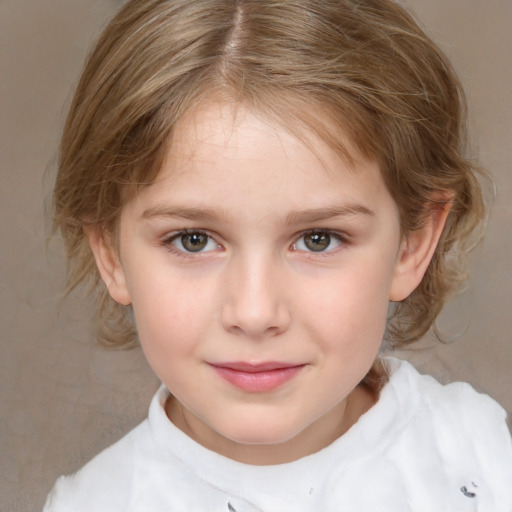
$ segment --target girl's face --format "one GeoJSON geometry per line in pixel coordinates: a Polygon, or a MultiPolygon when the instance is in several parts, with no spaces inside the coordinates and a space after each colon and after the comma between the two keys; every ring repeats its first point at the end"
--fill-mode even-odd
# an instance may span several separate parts
{"type": "Polygon", "coordinates": [[[117,301],[132,304],[142,347],[152,368],[174,396],[166,408],[170,419],[180,428],[208,448],[243,462],[262,464],[286,462],[321,449],[347,430],[372,403],[371,395],[357,386],[372,365],[381,344],[390,295],[400,293],[403,255],[397,208],[386,188],[376,162],[359,159],[353,169],[321,142],[316,140],[314,152],[288,132],[239,107],[236,114],[229,104],[211,103],[181,120],[158,178],[123,209],[120,222],[119,259],[115,253],[108,289],[117,301]]]}

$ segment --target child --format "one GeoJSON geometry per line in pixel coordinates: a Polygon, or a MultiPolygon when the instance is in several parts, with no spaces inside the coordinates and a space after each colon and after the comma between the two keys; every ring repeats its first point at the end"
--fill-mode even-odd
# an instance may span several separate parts
{"type": "Polygon", "coordinates": [[[429,329],[449,295],[464,278],[464,257],[481,233],[484,214],[480,172],[464,156],[464,102],[461,87],[447,59],[400,6],[388,0],[129,0],[108,26],[87,63],[64,130],[55,193],[55,222],[66,240],[70,261],[70,287],[92,277],[100,292],[99,335],[109,345],[135,344],[135,333],[153,370],[163,383],[150,406],[148,419],[73,476],[60,478],[46,503],[45,511],[291,511],[512,510],[512,447],[502,407],[464,383],[443,386],[397,359],[378,356],[384,333],[397,347],[416,341],[429,329]]]}

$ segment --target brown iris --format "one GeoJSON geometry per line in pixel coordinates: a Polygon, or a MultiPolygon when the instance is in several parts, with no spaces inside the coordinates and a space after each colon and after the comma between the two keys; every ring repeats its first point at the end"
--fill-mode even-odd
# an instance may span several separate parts
{"type": "Polygon", "coordinates": [[[329,247],[331,240],[330,234],[323,232],[313,232],[304,235],[304,243],[309,250],[317,252],[323,251],[329,247]]]}
{"type": "Polygon", "coordinates": [[[187,251],[192,252],[198,252],[205,248],[208,242],[209,237],[205,234],[200,232],[195,232],[193,233],[188,233],[181,235],[180,240],[183,246],[187,251]]]}

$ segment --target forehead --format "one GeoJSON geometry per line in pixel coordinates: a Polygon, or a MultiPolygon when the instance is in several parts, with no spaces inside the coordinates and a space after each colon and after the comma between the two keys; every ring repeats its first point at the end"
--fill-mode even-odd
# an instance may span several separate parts
{"type": "Polygon", "coordinates": [[[140,192],[138,200],[145,212],[177,208],[218,209],[235,216],[258,219],[270,216],[287,217],[292,212],[308,209],[340,209],[351,210],[353,206],[360,211],[373,211],[383,197],[389,203],[389,197],[377,163],[357,155],[351,164],[320,139],[310,133],[302,132],[300,138],[281,126],[242,106],[226,102],[210,102],[186,114],[176,126],[162,167],[154,183],[140,192]]]}
{"type": "MultiPolygon", "coordinates": [[[[215,162],[234,160],[245,163],[276,159],[275,165],[276,177],[285,173],[279,173],[279,163],[284,159],[291,165],[300,167],[315,160],[315,167],[319,165],[328,173],[335,173],[341,168],[355,172],[359,166],[378,165],[371,159],[364,157],[354,143],[348,130],[341,129],[320,105],[316,111],[316,121],[314,126],[305,125],[300,118],[295,118],[293,113],[283,118],[276,116],[268,116],[245,105],[227,101],[207,101],[186,113],[175,126],[167,148],[167,153],[159,176],[177,174],[183,169],[207,161],[216,168],[215,162]],[[337,142],[333,144],[323,138],[324,133],[337,142]]],[[[306,108],[305,105],[295,105],[294,108],[306,108]]]]}
{"type": "Polygon", "coordinates": [[[292,135],[313,149],[317,148],[320,142],[329,146],[350,163],[359,157],[372,158],[375,152],[366,139],[371,138],[372,127],[364,117],[352,112],[348,114],[338,105],[330,103],[328,99],[299,93],[269,90],[263,91],[256,97],[237,97],[231,92],[222,88],[216,88],[214,93],[205,96],[190,104],[174,126],[171,141],[175,142],[194,139],[194,135],[205,134],[212,125],[215,132],[221,127],[229,131],[245,122],[257,119],[271,129],[292,135]]]}

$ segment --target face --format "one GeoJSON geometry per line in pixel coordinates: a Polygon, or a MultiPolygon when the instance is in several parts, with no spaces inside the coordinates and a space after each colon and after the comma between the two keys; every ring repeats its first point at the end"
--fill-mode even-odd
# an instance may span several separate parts
{"type": "Polygon", "coordinates": [[[173,394],[167,413],[174,423],[208,448],[245,462],[264,463],[289,461],[322,448],[346,430],[368,406],[368,397],[357,386],[372,365],[380,346],[386,321],[388,301],[403,272],[403,256],[397,208],[386,188],[376,163],[361,158],[351,167],[317,139],[314,151],[283,129],[240,107],[236,114],[228,104],[212,103],[182,119],[158,179],[124,207],[120,218],[119,247],[109,271],[101,271],[113,297],[121,303],[132,303],[141,344],[152,369],[173,394]]]}

